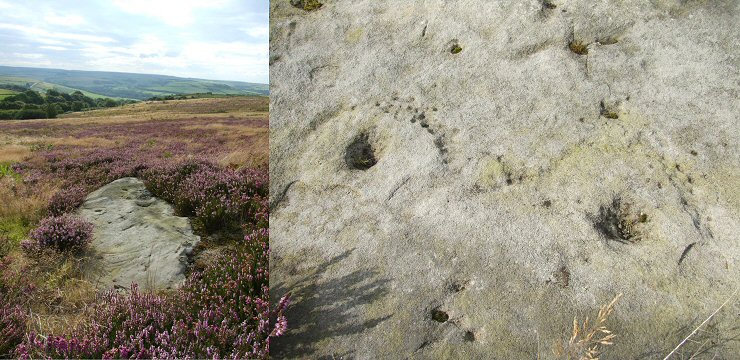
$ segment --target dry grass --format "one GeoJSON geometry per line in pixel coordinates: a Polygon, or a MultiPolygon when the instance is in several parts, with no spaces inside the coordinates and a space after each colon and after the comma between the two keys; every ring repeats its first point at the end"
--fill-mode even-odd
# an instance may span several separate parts
{"type": "Polygon", "coordinates": [[[4,177],[0,179],[0,205],[0,218],[19,218],[34,222],[40,219],[43,215],[43,211],[49,200],[57,188],[50,184],[45,184],[37,185],[32,188],[25,184],[16,180],[11,177],[4,177]]]}
{"type": "Polygon", "coordinates": [[[738,288],[716,309],[669,353],[663,360],[668,360],[674,358],[680,354],[681,359],[695,359],[706,350],[708,350],[707,345],[709,344],[709,340],[701,341],[695,341],[694,339],[704,326],[708,324],[710,320],[735,298],[740,288],[738,288]],[[681,349],[689,343],[693,343],[698,344],[698,348],[690,353],[689,357],[681,352],[681,349]]]}
{"type": "Polygon", "coordinates": [[[94,301],[96,292],[90,283],[80,280],[80,259],[68,257],[52,252],[48,252],[32,257],[22,252],[17,246],[20,239],[26,237],[30,228],[44,216],[45,208],[50,198],[57,189],[52,184],[37,184],[33,188],[11,177],[0,178],[0,241],[5,241],[0,248],[0,256],[11,255],[13,260],[7,274],[16,279],[10,282],[24,282],[21,278],[32,279],[36,290],[26,295],[24,300],[33,320],[28,324],[29,329],[42,333],[60,333],[81,318],[80,313],[94,301]]]}
{"type": "Polygon", "coordinates": [[[9,163],[22,161],[28,157],[31,154],[30,147],[17,144],[8,144],[6,145],[0,145],[0,163],[9,163]]]}
{"type": "Polygon", "coordinates": [[[269,152],[262,149],[256,146],[250,146],[250,149],[238,150],[230,153],[218,159],[218,163],[222,166],[236,168],[245,166],[248,167],[258,167],[263,166],[268,163],[269,157],[269,152]]]}
{"type": "Polygon", "coordinates": [[[0,163],[11,163],[24,161],[33,156],[34,148],[41,147],[66,145],[69,146],[92,147],[111,147],[115,145],[114,141],[98,137],[82,137],[60,136],[12,136],[0,134],[0,163]]]}
{"type": "Polygon", "coordinates": [[[578,321],[574,316],[572,334],[565,346],[561,343],[554,344],[553,352],[557,358],[563,359],[597,360],[605,347],[613,344],[613,340],[617,337],[606,326],[606,322],[608,318],[614,310],[614,306],[622,294],[618,294],[609,304],[601,306],[596,319],[593,323],[589,323],[589,319],[587,316],[581,327],[578,321]]]}
{"type": "Polygon", "coordinates": [[[32,257],[18,251],[13,254],[14,259],[8,272],[18,277],[26,277],[32,279],[36,289],[25,296],[26,305],[33,321],[28,324],[29,329],[42,334],[55,333],[62,333],[81,320],[83,314],[95,301],[97,292],[93,285],[87,281],[81,279],[81,265],[85,259],[71,257],[51,251],[43,252],[32,257]]]}
{"type": "Polygon", "coordinates": [[[113,147],[115,144],[115,142],[111,140],[98,137],[88,137],[76,138],[67,136],[69,137],[42,138],[33,144],[45,144],[54,146],[63,145],[71,146],[90,147],[113,147]]]}
{"type": "Polygon", "coordinates": [[[269,137],[267,133],[267,129],[259,129],[264,131],[259,132],[255,135],[249,137],[249,142],[244,142],[239,138],[230,137],[227,143],[227,147],[234,150],[218,159],[218,163],[223,166],[232,167],[239,167],[243,166],[256,167],[263,166],[268,164],[269,156],[269,137]]]}
{"type": "Polygon", "coordinates": [[[233,125],[229,125],[221,123],[209,123],[211,124],[196,125],[184,126],[183,129],[186,130],[213,130],[222,133],[226,135],[239,136],[245,136],[266,135],[270,131],[266,128],[256,128],[233,125]]]}

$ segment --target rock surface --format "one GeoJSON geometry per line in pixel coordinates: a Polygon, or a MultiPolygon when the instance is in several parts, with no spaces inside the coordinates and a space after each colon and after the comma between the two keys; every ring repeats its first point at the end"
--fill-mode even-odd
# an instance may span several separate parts
{"type": "MultiPolygon", "coordinates": [[[[308,12],[284,0],[271,0],[271,81],[270,156],[271,232],[271,289],[276,298],[290,291],[295,301],[289,312],[290,332],[271,346],[275,358],[462,358],[503,359],[552,358],[552,344],[569,339],[574,317],[594,319],[600,305],[623,293],[607,325],[618,336],[613,346],[606,346],[605,359],[661,359],[740,286],[740,135],[739,110],[740,2],[733,0],[639,0],[465,1],[325,0],[308,12]]],[[[710,357],[729,359],[740,353],[739,308],[736,296],[682,351],[687,359],[704,342],[710,357]]]]}
{"type": "Polygon", "coordinates": [[[162,289],[173,288],[185,281],[184,271],[187,264],[187,255],[198,242],[200,237],[194,235],[188,218],[175,216],[173,208],[166,202],[152,196],[141,181],[135,178],[121,178],[89,194],[78,212],[80,216],[93,223],[95,227],[87,261],[84,268],[87,278],[100,289],[119,288],[127,288],[134,282],[144,289],[162,289]]]}

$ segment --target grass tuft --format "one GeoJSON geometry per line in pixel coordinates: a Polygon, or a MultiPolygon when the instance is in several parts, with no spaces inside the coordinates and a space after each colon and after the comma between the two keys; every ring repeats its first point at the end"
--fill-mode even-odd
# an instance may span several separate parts
{"type": "Polygon", "coordinates": [[[581,55],[587,55],[588,53],[588,44],[586,44],[582,42],[577,40],[574,40],[570,42],[568,46],[570,50],[571,51],[576,54],[581,55]]]}
{"type": "Polygon", "coordinates": [[[609,304],[601,306],[595,322],[590,323],[587,316],[581,326],[575,316],[573,323],[573,331],[571,336],[565,345],[561,343],[554,344],[553,353],[558,359],[598,360],[603,351],[603,348],[614,344],[615,334],[606,327],[606,322],[614,310],[614,306],[622,294],[620,292],[609,304]]]}

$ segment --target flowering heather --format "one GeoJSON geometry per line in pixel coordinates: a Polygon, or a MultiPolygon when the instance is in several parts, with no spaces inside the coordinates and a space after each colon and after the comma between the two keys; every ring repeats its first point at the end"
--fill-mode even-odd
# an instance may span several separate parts
{"type": "Polygon", "coordinates": [[[33,292],[35,287],[25,272],[21,272],[21,270],[10,268],[11,256],[0,258],[0,358],[10,358],[16,345],[23,341],[26,330],[26,322],[29,318],[21,305],[33,292]]]}
{"type": "Polygon", "coordinates": [[[185,180],[182,186],[182,194],[190,202],[196,217],[200,219],[207,228],[215,228],[231,221],[242,222],[253,216],[260,208],[260,201],[266,189],[264,179],[265,175],[254,172],[243,172],[230,169],[208,169],[194,173],[185,180]]]}
{"type": "Polygon", "coordinates": [[[61,251],[79,251],[85,248],[91,240],[93,227],[90,223],[79,218],[68,215],[64,215],[56,217],[54,216],[43,219],[38,227],[30,233],[30,238],[41,248],[52,248],[61,251]]]}
{"type": "Polygon", "coordinates": [[[14,303],[17,305],[24,302],[35,293],[36,287],[28,269],[22,267],[18,268],[13,268],[10,266],[13,259],[12,255],[0,258],[0,304],[9,304],[14,303]]]}
{"type": "Polygon", "coordinates": [[[266,170],[247,169],[237,170],[221,167],[204,160],[190,159],[179,163],[173,162],[163,162],[153,165],[140,173],[147,187],[153,194],[174,204],[180,213],[187,215],[194,215],[208,230],[246,222],[261,227],[267,227],[267,202],[268,176],[266,170]]]}
{"type": "Polygon", "coordinates": [[[26,329],[27,314],[20,305],[12,306],[6,303],[2,303],[0,306],[0,358],[10,358],[17,344],[21,343],[24,337],[26,329]]]}
{"type": "Polygon", "coordinates": [[[59,191],[53,195],[50,201],[48,210],[50,215],[55,216],[59,216],[73,211],[82,204],[87,194],[86,188],[81,185],[74,185],[70,187],[59,191]]]}
{"type": "Polygon", "coordinates": [[[142,168],[143,154],[139,154],[133,147],[109,148],[76,149],[60,146],[54,150],[42,152],[39,157],[44,161],[31,164],[24,164],[30,170],[34,169],[40,170],[49,177],[64,179],[66,187],[82,186],[88,188],[96,188],[119,178],[136,175],[137,171],[142,168]]]}
{"type": "Polygon", "coordinates": [[[269,338],[284,334],[287,324],[284,313],[289,301],[284,297],[272,311],[269,305],[268,270],[269,250],[267,229],[262,229],[247,236],[234,253],[223,257],[188,279],[184,286],[168,296],[140,292],[135,284],[129,294],[120,294],[112,291],[104,294],[93,311],[92,321],[82,324],[65,336],[42,336],[32,332],[16,350],[16,355],[21,358],[43,357],[61,358],[267,358],[269,353],[269,338]]]}
{"type": "Polygon", "coordinates": [[[148,190],[156,196],[174,204],[181,213],[190,213],[192,210],[188,198],[182,195],[181,188],[182,182],[194,173],[202,171],[216,171],[216,166],[206,160],[198,159],[188,159],[181,162],[169,161],[161,161],[154,163],[147,169],[141,172],[141,176],[148,190]]]}

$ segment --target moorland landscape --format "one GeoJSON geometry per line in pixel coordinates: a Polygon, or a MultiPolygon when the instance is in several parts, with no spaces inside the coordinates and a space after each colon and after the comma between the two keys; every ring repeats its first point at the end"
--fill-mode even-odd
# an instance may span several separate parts
{"type": "MultiPolygon", "coordinates": [[[[269,305],[268,159],[268,100],[267,96],[199,97],[195,99],[122,103],[100,109],[60,113],[56,119],[0,121],[0,337],[0,358],[267,358],[270,339],[285,332],[284,310],[288,300],[269,305]]],[[[42,98],[47,104],[62,91],[50,89],[40,94],[31,89],[20,94],[42,98]]],[[[92,100],[76,90],[68,95],[83,102],[92,100]]]]}

